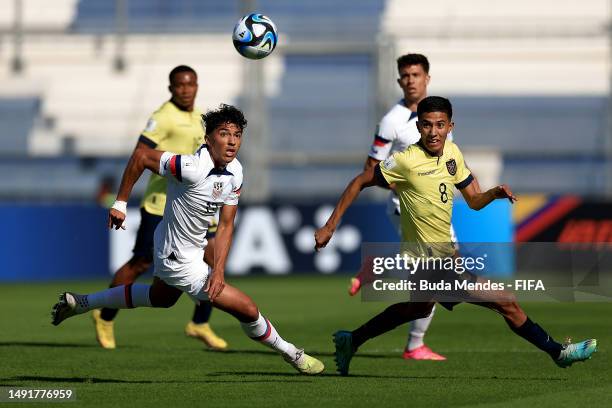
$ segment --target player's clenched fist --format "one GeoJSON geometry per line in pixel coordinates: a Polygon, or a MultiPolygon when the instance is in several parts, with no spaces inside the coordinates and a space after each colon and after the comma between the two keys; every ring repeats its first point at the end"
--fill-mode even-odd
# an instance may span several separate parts
{"type": "Polygon", "coordinates": [[[126,227],[124,223],[126,218],[127,208],[127,202],[117,200],[113,205],[109,211],[109,216],[107,225],[109,229],[115,228],[117,230],[122,227],[125,231],[126,227]]]}
{"type": "Polygon", "coordinates": [[[505,184],[496,187],[494,192],[495,196],[495,198],[500,199],[507,198],[509,199],[511,203],[513,203],[517,201],[517,197],[513,194],[509,186],[505,184]]]}
{"type": "Polygon", "coordinates": [[[315,231],[315,250],[318,251],[322,248],[325,247],[331,238],[335,230],[325,225],[324,226],[315,231]]]}

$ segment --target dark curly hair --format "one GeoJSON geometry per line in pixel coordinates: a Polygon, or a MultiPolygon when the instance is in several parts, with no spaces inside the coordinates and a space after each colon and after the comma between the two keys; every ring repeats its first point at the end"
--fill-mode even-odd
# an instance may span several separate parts
{"type": "Polygon", "coordinates": [[[242,111],[232,105],[222,104],[216,109],[207,111],[205,114],[201,115],[203,126],[205,127],[207,135],[211,134],[217,127],[226,123],[234,124],[242,130],[246,129],[247,121],[244,116],[242,111]]]}

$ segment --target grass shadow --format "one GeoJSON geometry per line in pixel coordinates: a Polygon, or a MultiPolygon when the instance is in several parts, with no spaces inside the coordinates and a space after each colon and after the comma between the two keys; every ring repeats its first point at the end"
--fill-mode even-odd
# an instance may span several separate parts
{"type": "MultiPolygon", "coordinates": [[[[0,378],[0,386],[21,386],[9,382],[19,381],[28,382],[68,383],[71,384],[196,384],[219,383],[262,383],[283,382],[292,383],[299,382],[306,383],[312,381],[304,379],[297,374],[286,374],[296,379],[291,381],[287,380],[269,379],[247,380],[242,379],[228,380],[213,378],[214,379],[184,380],[131,380],[112,378],[86,377],[65,377],[43,376],[18,376],[7,378],[0,378]]],[[[286,373],[271,373],[274,377],[282,376],[286,373]]],[[[212,377],[217,374],[212,373],[205,376],[212,377]]],[[[262,376],[266,374],[270,373],[262,373],[262,376]]]]}
{"type": "Polygon", "coordinates": [[[28,342],[10,341],[0,342],[0,347],[42,347],[65,348],[99,348],[100,346],[96,344],[86,343],[88,344],[80,343],[63,343],[41,342],[34,342],[26,341],[28,342]]]}
{"type": "MultiPolygon", "coordinates": [[[[207,353],[230,354],[241,354],[264,355],[278,355],[275,351],[263,349],[239,349],[225,350],[223,351],[207,349],[203,349],[201,350],[207,353]]],[[[397,359],[397,353],[359,353],[356,357],[362,358],[381,359],[397,359]]],[[[334,357],[334,352],[328,351],[306,350],[309,355],[313,356],[334,357]]]]}
{"type": "MultiPolygon", "coordinates": [[[[445,375],[428,376],[408,375],[384,375],[362,374],[351,374],[347,377],[343,377],[336,373],[329,372],[317,375],[317,377],[357,378],[395,379],[414,380],[439,380],[446,379],[459,380],[463,379],[468,380],[484,380],[488,381],[492,380],[513,381],[550,381],[565,382],[570,380],[566,378],[550,377],[533,377],[511,376],[493,376],[445,375]]],[[[229,375],[252,376],[295,376],[295,374],[287,373],[252,371],[236,371],[234,372],[215,372],[208,375],[229,375]]]]}

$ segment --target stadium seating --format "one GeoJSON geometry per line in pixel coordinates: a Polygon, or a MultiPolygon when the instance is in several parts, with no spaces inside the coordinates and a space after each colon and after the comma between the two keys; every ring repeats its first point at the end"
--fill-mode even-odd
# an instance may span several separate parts
{"type": "MultiPolygon", "coordinates": [[[[331,2],[326,0],[294,1],[276,0],[259,0],[256,9],[271,17],[281,29],[281,34],[287,34],[291,37],[305,37],[346,36],[350,39],[356,36],[373,36],[378,30],[378,17],[385,4],[385,0],[364,0],[356,2],[349,0],[339,0],[331,2]],[[346,28],[358,25],[359,30],[346,28]]],[[[132,33],[161,33],[184,32],[204,33],[227,32],[227,27],[231,27],[241,12],[241,2],[237,0],[219,2],[215,0],[178,0],[170,2],[162,0],[129,0],[127,4],[128,31],[132,33]]],[[[108,33],[113,32],[115,25],[116,3],[103,0],[81,0],[78,5],[76,17],[72,27],[79,32],[88,33],[108,33]]]]}
{"type": "Polygon", "coordinates": [[[388,0],[382,17],[381,30],[391,41],[397,53],[420,52],[428,56],[432,66],[429,93],[450,97],[454,103],[457,141],[467,150],[485,146],[496,147],[503,156],[503,180],[519,191],[561,193],[598,191],[604,188],[603,175],[607,173],[601,150],[609,147],[606,114],[609,83],[609,46],[608,33],[609,1],[595,0],[588,4],[556,0],[497,2],[493,8],[488,0],[467,0],[459,2],[435,0],[407,5],[403,0],[388,0]]]}
{"type": "MultiPolygon", "coordinates": [[[[362,164],[381,111],[391,106],[399,96],[392,58],[408,51],[426,53],[432,64],[430,93],[449,96],[454,101],[457,139],[468,151],[486,146],[498,151],[504,159],[504,178],[520,190],[534,191],[538,188],[520,174],[524,165],[541,176],[539,191],[558,192],[561,173],[566,191],[598,190],[598,184],[583,183],[588,171],[603,172],[601,145],[605,143],[608,82],[607,0],[594,0],[587,6],[565,0],[515,1],[490,7],[486,0],[465,0],[460,3],[438,0],[407,5],[404,0],[299,0],[259,0],[257,9],[272,17],[280,29],[281,47],[263,63],[269,116],[267,124],[269,149],[278,158],[287,153],[300,153],[296,160],[276,160],[270,173],[272,195],[294,194],[293,186],[299,181],[303,196],[337,192],[362,164]],[[378,65],[368,45],[382,35],[392,49],[388,64],[378,65]],[[313,53],[312,46],[334,42],[336,51],[313,53]],[[569,173],[571,157],[578,161],[576,174],[569,173]],[[336,46],[352,42],[351,52],[336,46]],[[327,159],[308,165],[304,163],[323,156],[327,159]],[[383,79],[388,89],[377,93],[383,79]],[[363,51],[353,45],[364,44],[363,51]]],[[[243,104],[248,83],[247,61],[237,56],[227,35],[241,11],[240,1],[190,0],[128,0],[127,38],[121,55],[125,70],[114,70],[118,53],[115,19],[117,1],[98,0],[60,0],[56,1],[30,0],[22,3],[25,33],[23,45],[23,72],[11,73],[12,37],[0,37],[0,112],[3,146],[0,154],[40,157],[95,157],[108,168],[121,164],[114,159],[128,154],[151,111],[169,96],[165,86],[169,69],[182,62],[194,66],[200,74],[199,107],[208,108],[223,102],[243,104]]],[[[9,2],[0,17],[0,29],[12,29],[15,2],[9,2]]],[[[73,169],[59,164],[68,173],[73,169]]]]}
{"type": "Polygon", "coordinates": [[[8,155],[27,156],[28,152],[28,136],[33,126],[38,113],[40,102],[38,98],[19,98],[15,97],[11,98],[0,97],[0,125],[2,130],[0,133],[0,155],[5,157],[8,155]]]}
{"type": "Polygon", "coordinates": [[[11,200],[30,199],[43,196],[68,199],[81,199],[86,198],[93,199],[98,185],[98,175],[94,170],[86,171],[78,159],[57,159],[33,160],[24,161],[20,159],[4,159],[0,165],[0,171],[11,176],[0,178],[0,198],[11,200]]]}
{"type": "MultiPolygon", "coordinates": [[[[181,63],[192,65],[200,74],[200,90],[198,105],[204,108],[215,106],[222,102],[234,102],[241,91],[242,66],[239,57],[230,47],[225,47],[212,59],[205,53],[190,52],[195,44],[206,49],[219,41],[219,35],[211,35],[206,37],[185,35],[159,38],[147,36],[131,36],[126,45],[125,71],[117,72],[113,69],[114,45],[112,37],[56,35],[55,41],[51,42],[32,36],[24,52],[24,58],[27,62],[23,78],[37,85],[42,101],[40,115],[53,125],[51,129],[35,129],[31,135],[32,155],[56,155],[62,153],[63,140],[71,138],[78,154],[87,156],[126,155],[133,147],[135,139],[143,128],[150,113],[169,97],[167,89],[167,75],[172,67],[181,63]]],[[[271,59],[269,73],[279,75],[278,65],[271,59]]],[[[7,73],[6,82],[11,79],[7,73]]],[[[0,84],[4,82],[0,75],[0,84]]]]}
{"type": "Polygon", "coordinates": [[[9,1],[2,1],[2,12],[0,12],[0,29],[5,30],[11,30],[14,26],[14,19],[17,12],[16,6],[18,2],[21,6],[21,14],[23,19],[22,26],[28,30],[44,31],[65,30],[69,27],[75,16],[77,0],[58,0],[54,1],[42,0],[26,0],[21,2],[9,1]]]}
{"type": "Polygon", "coordinates": [[[368,56],[350,56],[309,57],[293,56],[286,57],[285,69],[280,88],[280,94],[269,101],[270,109],[270,135],[272,148],[279,151],[298,151],[323,154],[333,151],[365,151],[373,126],[369,102],[374,78],[370,76],[368,56]]]}
{"type": "Polygon", "coordinates": [[[495,146],[505,153],[513,155],[519,154],[532,155],[544,152],[549,156],[560,155],[585,155],[597,152],[603,144],[607,103],[606,98],[593,96],[557,98],[553,97],[509,97],[505,96],[491,97],[462,97],[453,98],[455,111],[456,133],[463,146],[495,146]]]}

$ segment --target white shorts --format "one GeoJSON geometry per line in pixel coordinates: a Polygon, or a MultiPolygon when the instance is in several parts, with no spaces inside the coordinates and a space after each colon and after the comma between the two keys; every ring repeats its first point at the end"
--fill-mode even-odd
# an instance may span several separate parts
{"type": "Polygon", "coordinates": [[[201,256],[191,261],[182,261],[154,256],[154,275],[162,280],[167,284],[176,288],[186,293],[197,303],[209,300],[207,292],[203,292],[210,274],[211,269],[204,261],[201,256]]]}

